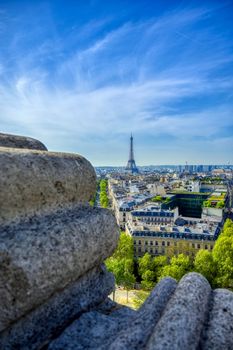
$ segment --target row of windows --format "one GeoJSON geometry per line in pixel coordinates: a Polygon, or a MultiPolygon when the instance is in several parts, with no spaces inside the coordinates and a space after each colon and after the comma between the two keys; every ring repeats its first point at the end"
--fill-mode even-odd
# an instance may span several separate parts
{"type": "MultiPolygon", "coordinates": [[[[141,218],[143,219],[137,220],[137,221],[141,222],[150,223],[173,223],[174,221],[173,219],[169,218],[141,218]]],[[[136,221],[136,220],[134,220],[135,223],[136,221]]]]}
{"type": "MultiPolygon", "coordinates": [[[[144,244],[146,246],[150,245],[151,246],[155,245],[156,246],[162,245],[163,246],[170,246],[170,242],[168,241],[164,241],[160,242],[156,241],[145,241],[144,244]]],[[[194,248],[200,249],[201,248],[201,244],[197,243],[191,243],[190,242],[189,247],[194,248]]],[[[139,244],[137,245],[142,245],[142,244],[141,240],[136,241],[135,239],[134,241],[134,245],[139,244]]],[[[179,246],[181,249],[182,247],[182,242],[179,242],[177,245],[177,242],[173,242],[174,246],[180,245],[179,246]]],[[[206,243],[204,246],[205,249],[208,249],[208,245],[206,243]]],[[[187,244],[185,244],[185,247],[187,247],[187,244]]],[[[210,246],[211,249],[214,247],[210,246]]]]}
{"type": "MultiPolygon", "coordinates": [[[[163,248],[159,249],[161,248],[155,248],[155,249],[151,247],[149,248],[145,247],[143,250],[142,247],[138,246],[140,247],[134,247],[134,251],[139,253],[144,252],[144,253],[148,252],[152,254],[165,254],[165,249],[163,248]]],[[[174,250],[174,254],[177,254],[182,253],[182,249],[181,251],[177,250],[174,250]]],[[[189,253],[192,254],[192,252],[187,252],[185,253],[189,255],[189,253]]],[[[205,249],[208,250],[208,246],[205,246],[205,249]]],[[[211,246],[210,248],[212,249],[213,247],[211,246]]]]}

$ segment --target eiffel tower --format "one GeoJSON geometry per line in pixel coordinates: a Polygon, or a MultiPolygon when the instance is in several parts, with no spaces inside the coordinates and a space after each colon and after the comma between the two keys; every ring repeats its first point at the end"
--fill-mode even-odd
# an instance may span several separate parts
{"type": "Polygon", "coordinates": [[[131,171],[133,173],[137,173],[139,172],[134,159],[133,142],[133,137],[131,133],[130,142],[130,147],[129,158],[126,168],[127,171],[131,171]]]}

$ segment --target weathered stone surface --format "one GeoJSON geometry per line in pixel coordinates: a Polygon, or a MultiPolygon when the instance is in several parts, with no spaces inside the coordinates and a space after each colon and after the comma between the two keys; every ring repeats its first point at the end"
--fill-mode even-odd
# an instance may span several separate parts
{"type": "Polygon", "coordinates": [[[96,177],[94,169],[86,159],[78,155],[72,154],[46,152],[5,148],[0,148],[0,224],[17,218],[23,215],[31,215],[40,211],[48,211],[59,206],[63,206],[69,203],[86,203],[94,193],[96,189],[96,177]]]}
{"type": "Polygon", "coordinates": [[[166,308],[160,320],[156,325],[148,342],[147,347],[150,350],[167,350],[165,349],[174,350],[187,349],[191,350],[196,349],[200,340],[201,331],[203,327],[208,310],[208,305],[211,289],[209,284],[205,278],[201,275],[196,273],[189,273],[181,279],[175,292],[168,303],[166,308]]]}
{"type": "Polygon", "coordinates": [[[222,349],[227,350],[233,350],[233,293],[228,290],[222,289],[217,289],[212,292],[212,297],[211,308],[210,312],[208,316],[208,322],[203,333],[202,344],[201,348],[204,350],[209,350],[207,349],[216,350],[222,349]]]}
{"type": "Polygon", "coordinates": [[[183,277],[176,288],[176,282],[168,277],[160,282],[140,309],[132,313],[108,302],[107,307],[108,311],[101,310],[84,314],[70,325],[57,339],[50,343],[49,350],[75,349],[82,350],[90,349],[101,350],[113,349],[117,350],[148,349],[177,349],[181,350],[192,349],[229,349],[233,349],[232,329],[233,307],[233,293],[226,290],[217,290],[212,292],[207,280],[199,274],[191,273],[183,277]]]}
{"type": "Polygon", "coordinates": [[[108,297],[100,304],[99,303],[98,307],[94,310],[107,315],[111,313],[115,310],[122,307],[122,306],[117,303],[108,297]]]}
{"type": "Polygon", "coordinates": [[[165,278],[159,283],[139,310],[135,314],[126,330],[122,330],[119,334],[116,335],[116,339],[109,344],[109,343],[101,347],[101,349],[117,350],[124,349],[132,349],[137,350],[144,348],[152,331],[156,324],[159,320],[166,305],[171,296],[174,292],[176,288],[177,284],[175,280],[171,278],[165,278]]]}
{"type": "Polygon", "coordinates": [[[83,315],[80,319],[76,321],[62,333],[60,337],[51,344],[49,349],[54,350],[66,349],[73,350],[77,345],[77,349],[96,349],[100,350],[119,349],[140,349],[144,348],[151,333],[156,323],[160,318],[163,311],[169,299],[173,293],[177,285],[176,281],[170,278],[166,278],[158,284],[141,308],[137,312],[124,307],[113,310],[108,316],[100,316],[101,309],[97,312],[93,312],[83,315]]]}
{"type": "Polygon", "coordinates": [[[115,219],[109,210],[86,208],[82,209],[78,206],[63,208],[46,215],[38,215],[22,220],[18,223],[12,223],[1,227],[0,244],[0,330],[2,330],[21,317],[48,299],[57,291],[62,290],[72,282],[76,280],[93,267],[99,265],[110,255],[116,247],[119,234],[115,219]]]}
{"type": "Polygon", "coordinates": [[[45,145],[41,142],[35,139],[28,137],[23,136],[0,133],[0,147],[20,148],[27,149],[39,150],[43,150],[46,151],[47,149],[45,145]]]}
{"type": "Polygon", "coordinates": [[[51,298],[7,329],[0,334],[0,349],[9,350],[17,349],[32,350],[37,349],[49,342],[51,338],[59,334],[66,326],[83,312],[96,307],[96,305],[103,301],[112,291],[114,287],[114,279],[112,274],[106,271],[105,267],[103,266],[89,271],[83,276],[60,292],[55,293],[51,298]]]}
{"type": "Polygon", "coordinates": [[[62,335],[57,339],[50,343],[49,350],[79,350],[94,349],[98,349],[100,345],[108,339],[113,338],[118,331],[123,327],[122,323],[119,323],[117,319],[113,319],[109,316],[104,315],[95,311],[84,314],[80,319],[79,319],[66,329],[62,335]]]}
{"type": "Polygon", "coordinates": [[[132,313],[128,313],[128,308],[122,308],[122,313],[117,315],[114,311],[114,318],[111,314],[107,316],[100,312],[95,311],[89,312],[83,315],[79,319],[74,322],[54,341],[49,345],[49,350],[60,350],[64,349],[68,350],[72,350],[79,349],[77,350],[96,349],[102,349],[103,344],[108,344],[109,340],[113,340],[121,330],[126,329],[130,322],[132,322],[132,313]]]}

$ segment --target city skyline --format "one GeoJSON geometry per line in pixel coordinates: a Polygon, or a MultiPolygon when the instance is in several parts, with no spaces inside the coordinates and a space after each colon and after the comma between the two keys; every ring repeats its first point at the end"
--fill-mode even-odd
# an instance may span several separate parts
{"type": "Polygon", "coordinates": [[[233,105],[232,98],[233,76],[233,38],[232,1],[172,1],[151,3],[151,1],[93,1],[70,1],[69,6],[60,1],[37,2],[21,1],[0,1],[0,37],[1,41],[0,64],[0,118],[1,132],[26,135],[40,139],[50,150],[81,153],[96,166],[124,166],[128,159],[128,144],[131,131],[134,137],[135,158],[137,165],[184,164],[233,164],[233,105]]]}

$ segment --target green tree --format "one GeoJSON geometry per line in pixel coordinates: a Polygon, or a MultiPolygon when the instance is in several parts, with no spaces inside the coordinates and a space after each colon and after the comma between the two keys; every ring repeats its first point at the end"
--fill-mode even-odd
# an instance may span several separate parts
{"type": "Polygon", "coordinates": [[[215,286],[215,280],[217,271],[217,267],[212,254],[211,252],[202,249],[201,251],[200,249],[196,255],[194,262],[194,269],[195,271],[200,273],[204,276],[206,277],[206,278],[213,287],[215,286]]]}
{"type": "Polygon", "coordinates": [[[162,268],[161,273],[159,279],[161,279],[164,277],[169,276],[175,278],[178,282],[182,277],[182,276],[191,270],[192,266],[191,262],[189,257],[184,255],[185,254],[179,254],[179,255],[172,258],[170,264],[167,265],[162,268]]]}
{"type": "Polygon", "coordinates": [[[168,264],[168,258],[165,256],[158,256],[154,258],[153,263],[153,269],[155,272],[156,278],[156,280],[157,282],[161,274],[162,269],[168,264]]]}
{"type": "Polygon", "coordinates": [[[142,287],[147,290],[149,290],[153,288],[155,284],[156,276],[154,269],[153,260],[152,256],[148,253],[145,253],[143,257],[138,259],[138,265],[139,275],[140,275],[142,280],[141,283],[142,287]]]}
{"type": "Polygon", "coordinates": [[[158,276],[159,277],[164,266],[166,266],[167,262],[167,257],[163,256],[161,256],[153,258],[152,257],[149,253],[147,253],[141,258],[139,258],[138,269],[142,280],[141,283],[142,287],[147,290],[151,290],[155,285],[158,280],[158,276]]]}
{"type": "Polygon", "coordinates": [[[101,207],[106,208],[109,206],[109,200],[107,194],[107,180],[101,180],[99,184],[100,190],[100,203],[101,207]]]}
{"type": "Polygon", "coordinates": [[[156,196],[152,198],[152,201],[155,202],[161,202],[163,200],[162,197],[163,196],[156,196]]]}
{"type": "Polygon", "coordinates": [[[233,288],[233,222],[227,221],[222,232],[216,242],[213,251],[213,258],[217,266],[217,273],[216,282],[218,286],[228,288],[233,288]]]}
{"type": "Polygon", "coordinates": [[[112,258],[123,259],[125,258],[134,260],[133,259],[134,255],[134,253],[133,238],[127,234],[123,231],[122,230],[120,236],[119,240],[118,245],[112,256],[112,258]]]}
{"type": "Polygon", "coordinates": [[[204,201],[203,202],[203,206],[206,207],[211,207],[211,202],[208,200],[204,201]]]}
{"type": "Polygon", "coordinates": [[[216,208],[224,208],[225,204],[223,200],[222,200],[218,202],[217,201],[216,208]]]}
{"type": "Polygon", "coordinates": [[[145,273],[145,272],[149,270],[153,270],[153,259],[151,255],[148,252],[144,254],[143,257],[138,259],[139,273],[141,275],[145,273]]]}
{"type": "Polygon", "coordinates": [[[135,284],[134,267],[134,256],[133,241],[132,237],[128,235],[124,232],[121,233],[118,245],[114,253],[111,257],[106,260],[106,265],[109,271],[110,271],[114,274],[117,285],[121,285],[126,289],[127,293],[127,303],[128,301],[128,290],[133,287],[134,282],[135,284]]]}

